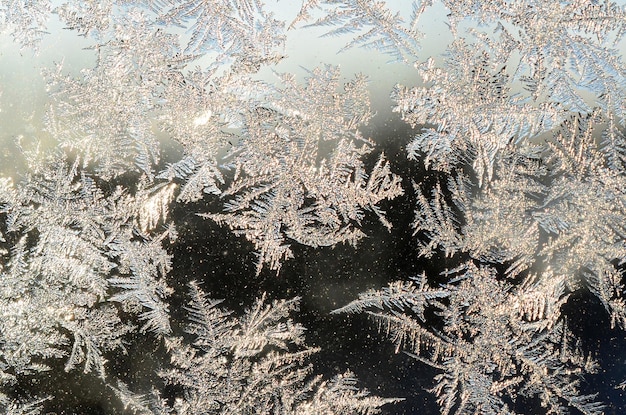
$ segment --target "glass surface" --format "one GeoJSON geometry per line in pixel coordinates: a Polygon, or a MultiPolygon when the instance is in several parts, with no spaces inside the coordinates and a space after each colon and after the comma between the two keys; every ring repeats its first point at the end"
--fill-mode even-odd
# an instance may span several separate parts
{"type": "Polygon", "coordinates": [[[624,267],[626,225],[626,6],[620,1],[294,1],[216,0],[0,1],[0,413],[17,414],[544,414],[618,414],[626,411],[624,267]]]}

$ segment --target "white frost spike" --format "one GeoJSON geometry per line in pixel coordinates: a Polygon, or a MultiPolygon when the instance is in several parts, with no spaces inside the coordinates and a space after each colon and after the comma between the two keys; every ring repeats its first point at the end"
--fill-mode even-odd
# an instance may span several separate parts
{"type": "Polygon", "coordinates": [[[169,211],[169,205],[173,199],[175,190],[178,186],[172,182],[164,187],[147,199],[140,209],[138,219],[141,231],[146,232],[155,228],[160,219],[165,220],[169,211]]]}

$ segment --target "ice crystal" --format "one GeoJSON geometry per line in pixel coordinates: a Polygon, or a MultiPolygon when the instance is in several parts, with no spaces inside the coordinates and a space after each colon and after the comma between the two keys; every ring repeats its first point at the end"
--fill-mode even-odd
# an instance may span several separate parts
{"type": "Polygon", "coordinates": [[[337,68],[329,67],[313,71],[303,88],[293,77],[284,76],[281,83],[286,86],[277,92],[274,100],[265,107],[256,108],[245,119],[245,135],[229,156],[229,160],[236,168],[235,177],[229,188],[223,193],[225,213],[203,215],[230,226],[253,242],[259,254],[257,273],[266,262],[271,269],[279,270],[282,260],[293,257],[287,239],[311,246],[332,246],[341,242],[355,243],[364,236],[358,226],[364,217],[364,209],[376,213],[384,226],[391,227],[378,205],[382,201],[392,199],[401,194],[400,179],[390,171],[388,164],[382,155],[368,175],[362,158],[372,151],[372,144],[361,135],[358,129],[370,117],[364,79],[360,77],[343,86],[343,92],[339,92],[339,72],[337,68]]]}
{"type": "MultiPolygon", "coordinates": [[[[182,0],[32,1],[0,0],[0,29],[35,54],[52,27],[59,24],[83,39],[92,58],[80,68],[44,62],[46,115],[15,140],[15,161],[25,166],[17,175],[0,177],[0,409],[11,414],[42,413],[61,397],[23,391],[23,384],[36,384],[47,370],[98,377],[107,393],[116,395],[127,413],[168,414],[226,413],[371,414],[395,400],[373,397],[357,388],[351,371],[327,380],[307,360],[317,349],[305,345],[304,327],[296,319],[298,299],[268,301],[272,293],[262,295],[240,316],[221,308],[193,282],[190,294],[179,289],[190,280],[172,259],[180,217],[196,213],[250,241],[257,256],[256,277],[266,268],[277,272],[295,254],[294,243],[314,248],[346,243],[356,248],[376,219],[387,229],[393,228],[386,208],[406,192],[399,209],[413,199],[414,264],[442,259],[455,269],[395,282],[367,292],[339,311],[370,314],[401,351],[438,371],[430,386],[442,414],[515,413],[528,404],[547,413],[599,414],[606,408],[585,392],[584,377],[599,371],[593,354],[574,328],[580,326],[572,298],[589,294],[604,310],[609,331],[626,328],[623,273],[626,228],[625,166],[626,84],[623,52],[626,12],[616,1],[458,1],[442,0],[452,41],[439,56],[425,56],[420,48],[426,17],[436,1],[411,1],[412,10],[394,10],[389,2],[374,0],[305,0],[288,23],[279,20],[261,0],[182,0]],[[342,50],[360,46],[414,68],[415,81],[389,90],[397,116],[413,129],[406,141],[409,162],[420,164],[424,177],[401,177],[392,170],[402,162],[387,159],[368,135],[373,118],[366,75],[354,75],[346,82],[338,66],[320,65],[303,76],[267,70],[284,59],[289,31],[323,25],[327,35],[347,40],[342,50]],[[163,348],[158,381],[143,389],[109,371],[110,359],[126,352],[130,337],[137,345],[148,339],[163,348]],[[175,306],[187,300],[190,324],[183,333],[175,306]]],[[[221,244],[207,236],[206,245],[221,244]]]]}
{"type": "Polygon", "coordinates": [[[158,373],[167,383],[179,386],[184,393],[174,399],[173,408],[158,399],[158,394],[152,393],[152,399],[131,392],[126,385],[121,384],[114,388],[126,407],[131,408],[137,413],[154,414],[163,413],[190,414],[231,414],[254,413],[293,414],[376,414],[382,405],[396,401],[370,396],[367,391],[356,389],[354,376],[350,372],[337,376],[329,381],[323,381],[321,377],[310,378],[311,365],[304,362],[319,349],[304,347],[304,328],[289,317],[298,308],[298,298],[267,303],[263,294],[240,319],[218,306],[221,301],[210,300],[194,281],[190,285],[191,299],[188,308],[190,324],[187,331],[194,336],[193,344],[187,344],[182,337],[168,338],[165,342],[171,358],[171,368],[158,373]]]}
{"type": "Polygon", "coordinates": [[[561,306],[566,300],[563,276],[552,276],[551,280],[538,283],[529,283],[516,290],[504,282],[497,281],[494,269],[478,268],[469,262],[454,275],[448,274],[451,282],[440,288],[432,288],[426,285],[424,276],[414,282],[397,282],[382,290],[364,293],[360,298],[336,312],[361,312],[365,310],[379,322],[380,329],[392,339],[399,349],[404,349],[417,359],[442,371],[434,379],[436,383],[431,391],[436,394],[442,414],[513,414],[517,399],[536,398],[548,413],[568,414],[568,406],[586,414],[602,414],[603,406],[593,400],[593,396],[579,395],[577,376],[594,371],[594,362],[581,354],[572,343],[567,327],[559,315],[561,306]],[[435,312],[440,322],[434,322],[425,316],[426,311],[435,312]],[[433,328],[442,325],[442,331],[433,328]]]}

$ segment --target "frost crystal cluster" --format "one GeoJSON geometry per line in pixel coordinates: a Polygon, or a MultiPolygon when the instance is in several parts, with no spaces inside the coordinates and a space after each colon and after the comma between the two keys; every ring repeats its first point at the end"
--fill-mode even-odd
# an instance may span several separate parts
{"type": "MultiPolygon", "coordinates": [[[[593,375],[603,370],[600,356],[585,340],[575,303],[582,297],[600,306],[607,330],[617,339],[626,328],[626,287],[623,280],[626,251],[626,6],[607,0],[407,1],[413,8],[398,10],[381,0],[304,0],[288,22],[278,17],[282,2],[254,0],[108,0],[102,1],[0,0],[0,29],[27,54],[37,54],[59,24],[85,43],[91,58],[80,70],[62,62],[42,67],[38,79],[45,83],[45,109],[24,133],[5,144],[19,173],[0,175],[0,412],[12,414],[83,413],[63,406],[72,400],[32,387],[60,377],[96,381],[116,412],[132,414],[351,414],[395,413],[405,396],[370,396],[351,370],[322,375],[316,368],[318,348],[298,319],[300,299],[259,292],[238,311],[230,311],[204,291],[201,271],[184,274],[176,267],[186,239],[178,234],[190,215],[233,232],[257,257],[249,279],[280,278],[284,268],[303,252],[346,244],[355,252],[372,227],[383,227],[394,237],[393,217],[413,215],[413,262],[430,271],[400,281],[395,274],[382,277],[391,283],[365,292],[333,314],[367,314],[376,321],[381,333],[414,360],[417,369],[437,372],[428,385],[415,381],[414,390],[429,389],[441,414],[597,414],[620,410],[594,393],[593,375]],[[339,66],[308,67],[304,77],[278,71],[289,34],[310,25],[347,41],[342,50],[360,46],[413,69],[414,82],[389,90],[395,118],[410,129],[403,160],[388,159],[369,135],[373,118],[366,76],[346,80],[339,66]],[[440,55],[428,56],[420,50],[430,39],[426,23],[432,10],[443,10],[451,40],[440,55]],[[151,367],[120,370],[132,347],[164,357],[151,367]]],[[[221,245],[207,233],[204,244],[221,245]]],[[[624,378],[609,386],[624,389],[624,378]]]]}

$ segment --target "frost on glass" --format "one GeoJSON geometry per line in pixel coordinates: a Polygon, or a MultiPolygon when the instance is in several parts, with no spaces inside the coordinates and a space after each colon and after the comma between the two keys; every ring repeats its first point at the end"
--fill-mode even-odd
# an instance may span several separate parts
{"type": "Polygon", "coordinates": [[[358,388],[355,376],[349,371],[326,379],[305,362],[317,349],[304,346],[304,327],[288,317],[297,310],[297,300],[265,302],[263,296],[240,318],[220,309],[193,283],[191,292],[178,292],[171,286],[172,248],[178,236],[171,206],[213,199],[222,208],[217,212],[198,212],[252,241],[258,253],[257,274],[265,266],[278,271],[282,262],[292,256],[288,242],[314,246],[354,243],[366,234],[359,227],[367,210],[389,227],[380,203],[402,194],[399,177],[392,173],[383,155],[375,165],[366,167],[364,159],[375,147],[359,130],[370,118],[364,77],[342,86],[338,68],[315,69],[304,85],[287,73],[273,85],[254,77],[260,68],[283,59],[284,27],[259,1],[174,2],[120,1],[101,2],[1,2],[1,27],[24,49],[36,54],[49,28],[60,23],[85,39],[94,59],[79,71],[60,62],[42,69],[47,96],[45,116],[26,149],[19,144],[15,157],[27,167],[20,175],[1,179],[0,193],[1,233],[0,404],[5,413],[39,413],[58,406],[55,396],[32,396],[22,386],[56,370],[96,375],[126,413],[374,413],[395,399],[377,398],[358,388]],[[167,357],[153,377],[161,380],[137,390],[110,370],[135,335],[161,344],[167,357]],[[179,294],[187,300],[191,324],[185,333],[173,319],[169,298],[179,294]],[[163,162],[162,144],[176,146],[180,157],[163,162]],[[53,141],[41,143],[39,133],[53,141]]]}
{"type": "Polygon", "coordinates": [[[329,31],[323,36],[355,35],[341,50],[346,50],[353,47],[363,47],[376,50],[390,55],[393,59],[407,62],[414,58],[420,48],[419,41],[422,35],[418,28],[418,19],[426,7],[432,4],[432,1],[412,2],[412,15],[403,17],[399,12],[393,12],[389,9],[384,1],[334,0],[305,0],[297,17],[291,23],[291,28],[305,21],[313,26],[329,26],[329,31]],[[324,9],[321,16],[313,21],[312,16],[317,9],[324,9]]]}
{"type": "Polygon", "coordinates": [[[268,105],[255,108],[244,119],[244,135],[240,143],[226,156],[235,171],[232,183],[222,194],[224,201],[223,213],[202,215],[220,223],[224,223],[253,242],[258,253],[257,274],[265,264],[278,271],[283,260],[293,257],[288,240],[315,247],[335,245],[344,241],[354,245],[365,235],[359,228],[365,210],[373,211],[385,226],[391,227],[379,205],[381,201],[392,199],[401,194],[400,178],[392,173],[383,155],[368,173],[362,158],[372,152],[373,146],[357,129],[370,119],[365,79],[358,78],[339,88],[339,68],[328,67],[314,69],[302,88],[293,76],[283,76],[281,80],[284,87],[273,93],[268,105]]]}
{"type": "MultiPolygon", "coordinates": [[[[97,378],[121,412],[154,414],[242,413],[345,414],[392,413],[401,400],[368,395],[350,370],[318,374],[304,326],[297,321],[299,299],[281,300],[271,293],[252,293],[257,299],[245,310],[230,312],[205,293],[196,275],[182,275],[174,266],[180,216],[197,215],[247,241],[256,255],[256,277],[276,278],[301,249],[351,245],[355,253],[374,225],[393,232],[391,217],[412,216],[414,263],[436,271],[367,291],[336,313],[366,313],[376,321],[381,332],[417,363],[436,372],[429,384],[414,384],[414,391],[429,389],[441,414],[507,413],[598,414],[614,410],[585,380],[602,371],[601,359],[580,336],[574,299],[589,294],[601,307],[608,329],[621,335],[626,325],[623,274],[625,258],[626,66],[623,61],[626,9],[614,1],[415,1],[400,11],[390,1],[308,0],[284,23],[261,0],[174,1],[170,0],[40,1],[0,1],[0,29],[13,38],[22,53],[36,53],[52,29],[60,24],[83,40],[92,59],[79,69],[60,61],[40,70],[45,84],[45,114],[28,137],[16,137],[13,159],[24,167],[17,175],[0,177],[0,410],[9,414],[43,413],[60,405],[61,396],[33,396],[25,385],[39,385],[50,372],[97,378]],[[405,155],[424,175],[394,172],[400,161],[386,158],[368,134],[373,119],[366,75],[345,78],[339,66],[309,67],[305,76],[269,70],[283,59],[290,29],[323,26],[327,36],[348,39],[342,50],[360,46],[414,69],[414,82],[390,89],[394,114],[411,128],[405,155]],[[163,358],[141,385],[110,369],[123,360],[129,343],[157,345],[163,358]],[[444,10],[452,39],[440,56],[426,56],[419,47],[428,36],[424,19],[436,6],[444,10]]],[[[207,235],[206,244],[221,244],[207,235]]]]}
{"type": "Polygon", "coordinates": [[[324,382],[319,376],[306,381],[312,366],[304,363],[317,349],[304,347],[304,327],[290,319],[290,314],[298,310],[299,299],[283,300],[265,304],[265,294],[239,319],[231,317],[229,312],[217,308],[218,301],[208,299],[195,283],[191,283],[191,302],[188,309],[191,323],[187,331],[196,337],[192,347],[182,344],[180,338],[168,339],[166,344],[171,356],[173,368],[158,374],[170,383],[182,386],[186,392],[184,400],[175,402],[178,413],[252,413],[310,414],[325,413],[334,414],[377,413],[379,407],[395,400],[370,397],[367,392],[356,389],[354,376],[348,372],[324,382]]]}
{"type": "Polygon", "coordinates": [[[559,317],[560,306],[568,299],[564,289],[563,276],[550,275],[550,280],[536,281],[532,275],[516,290],[506,282],[497,280],[495,271],[487,267],[477,268],[473,263],[467,263],[448,275],[452,282],[440,288],[428,287],[425,274],[411,282],[397,282],[384,289],[365,293],[358,299],[337,312],[368,312],[398,347],[408,351],[415,358],[439,370],[434,380],[436,384],[431,390],[436,396],[442,414],[511,414],[518,398],[538,397],[548,413],[567,413],[574,408],[585,414],[602,414],[604,407],[591,396],[579,394],[579,377],[584,373],[594,373],[596,365],[577,348],[564,320],[559,317]],[[429,321],[425,316],[428,311],[437,314],[438,322],[429,321]]]}
{"type": "Polygon", "coordinates": [[[5,222],[3,233],[2,338],[3,379],[8,382],[17,376],[50,369],[44,361],[52,357],[66,359],[65,371],[80,368],[86,372],[94,371],[104,378],[106,362],[102,350],[123,349],[122,337],[135,328],[161,335],[170,332],[168,306],[165,300],[170,291],[163,278],[170,268],[170,257],[161,244],[166,234],[159,235],[144,226],[146,215],[161,212],[159,206],[146,210],[150,203],[150,190],[139,188],[133,196],[119,186],[106,193],[90,176],[79,173],[76,161],[70,165],[63,159],[55,159],[35,168],[22,182],[15,184],[7,179],[3,180],[0,198],[5,222]],[[119,318],[122,311],[137,315],[140,326],[135,327],[119,318]],[[113,303],[123,306],[119,309],[113,303]]]}
{"type": "Polygon", "coordinates": [[[330,380],[322,380],[321,376],[311,377],[312,364],[305,363],[318,349],[304,346],[304,327],[291,319],[291,314],[298,310],[299,298],[277,301],[267,304],[264,293],[241,318],[234,317],[231,312],[218,307],[221,301],[209,299],[195,282],[190,282],[190,302],[187,308],[189,323],[186,332],[195,338],[190,345],[182,337],[167,337],[165,343],[171,362],[171,367],[157,373],[166,383],[182,388],[184,394],[171,403],[161,397],[159,391],[154,389],[148,394],[135,394],[122,381],[112,388],[128,410],[135,413],[150,414],[174,413],[179,414],[230,414],[253,413],[303,414],[376,414],[382,405],[396,401],[370,396],[368,392],[355,388],[356,379],[349,371],[330,380]]]}
{"type": "MultiPolygon", "coordinates": [[[[567,329],[567,308],[572,295],[592,294],[604,306],[610,327],[623,327],[624,198],[623,188],[625,66],[623,61],[624,7],[614,2],[571,1],[469,2],[444,1],[454,38],[441,56],[414,56],[418,86],[396,86],[392,93],[396,112],[418,131],[407,147],[408,156],[420,164],[437,179],[414,183],[416,202],[413,225],[419,250],[416,254],[427,259],[446,257],[461,268],[420,279],[414,283],[399,281],[380,291],[371,291],[339,311],[368,312],[398,347],[440,371],[431,390],[436,396],[442,413],[516,413],[531,401],[548,413],[603,413],[603,405],[579,392],[577,376],[594,373],[594,363],[571,344],[577,344],[567,329]],[[438,288],[427,283],[429,279],[448,282],[438,288]]],[[[357,10],[327,1],[306,3],[331,10],[331,17],[341,9],[342,19],[331,19],[337,25],[365,13],[375,2],[360,2],[357,10]]],[[[415,33],[404,34],[417,40],[415,33]]]]}

